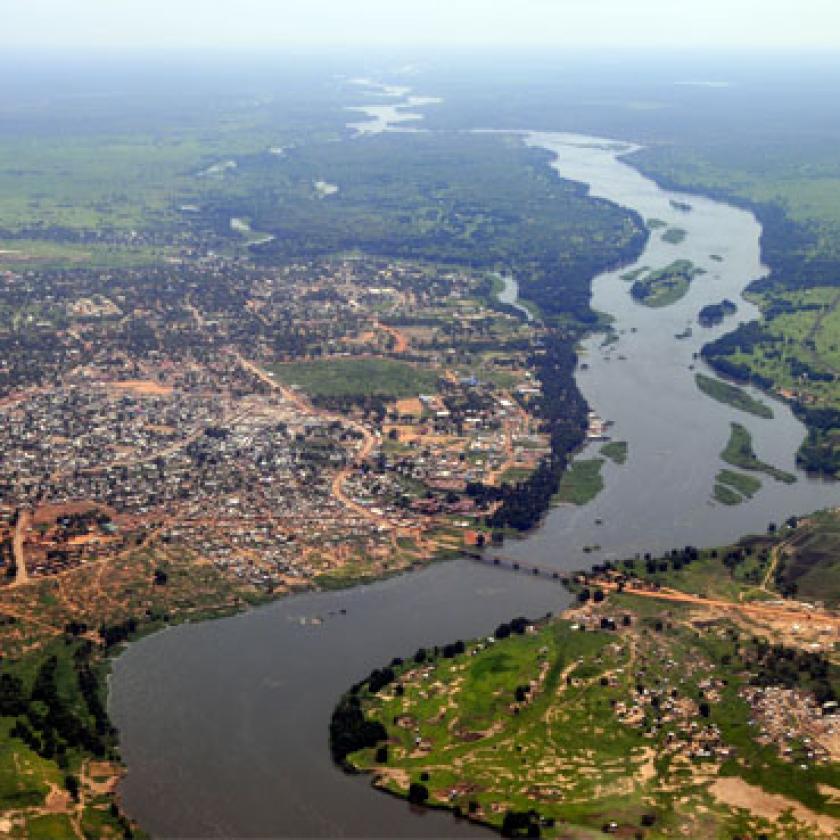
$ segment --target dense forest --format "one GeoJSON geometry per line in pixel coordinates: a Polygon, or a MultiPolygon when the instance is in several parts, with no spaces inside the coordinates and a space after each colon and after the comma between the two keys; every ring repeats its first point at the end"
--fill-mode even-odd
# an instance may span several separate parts
{"type": "Polygon", "coordinates": [[[237,168],[215,191],[209,186],[197,224],[210,225],[216,234],[231,236],[230,218],[247,218],[255,231],[270,233],[276,238],[251,250],[256,259],[268,262],[355,251],[469,267],[512,271],[519,281],[521,296],[538,304],[545,316],[568,315],[585,324],[596,320],[589,306],[591,278],[598,272],[631,260],[642,250],[647,233],[640,217],[588,194],[584,186],[560,179],[549,167],[549,153],[524,147],[517,138],[491,135],[382,135],[352,142],[313,144],[294,149],[281,158],[268,153],[239,157],[237,168]],[[313,185],[323,178],[339,187],[336,193],[322,198],[313,185]]]}

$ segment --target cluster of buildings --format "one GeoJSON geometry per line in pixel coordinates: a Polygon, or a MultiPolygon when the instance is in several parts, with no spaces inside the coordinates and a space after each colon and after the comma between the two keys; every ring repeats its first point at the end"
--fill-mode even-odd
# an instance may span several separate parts
{"type": "Polygon", "coordinates": [[[758,727],[759,733],[754,739],[760,744],[778,746],[780,757],[791,762],[801,762],[806,766],[811,763],[828,763],[839,760],[840,754],[840,718],[836,701],[818,702],[812,693],[799,689],[786,688],[780,685],[760,686],[749,685],[740,690],[740,695],[750,706],[753,718],[751,722],[758,727]]]}

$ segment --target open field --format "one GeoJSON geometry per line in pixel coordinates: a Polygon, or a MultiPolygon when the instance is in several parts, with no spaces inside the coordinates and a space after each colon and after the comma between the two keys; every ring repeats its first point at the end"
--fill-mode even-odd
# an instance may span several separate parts
{"type": "Polygon", "coordinates": [[[286,384],[295,386],[315,397],[335,397],[365,395],[393,398],[405,398],[437,392],[438,372],[394,360],[370,358],[366,359],[336,359],[275,365],[271,368],[278,380],[286,384]]]}

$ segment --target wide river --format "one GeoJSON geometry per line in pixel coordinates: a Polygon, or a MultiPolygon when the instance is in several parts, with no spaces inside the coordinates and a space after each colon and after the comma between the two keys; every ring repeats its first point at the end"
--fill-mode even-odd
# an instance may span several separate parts
{"type": "MultiPolygon", "coordinates": [[[[562,609],[569,596],[554,582],[461,560],[345,592],[301,595],[228,619],[170,629],[131,645],[114,664],[109,703],[129,772],[121,787],[125,809],[156,837],[476,836],[485,832],[440,813],[414,814],[404,803],[374,791],[364,778],[346,776],[332,766],[326,744],[329,716],[340,693],[375,667],[422,647],[491,632],[500,620],[562,609]]],[[[619,341],[603,346],[600,336],[587,341],[577,381],[591,405],[603,417],[612,421],[611,437],[630,442],[626,465],[605,464],[606,489],[586,507],[556,507],[533,535],[505,546],[502,552],[560,570],[576,569],[601,558],[690,544],[709,545],[729,540],[783,518],[840,502],[838,486],[812,480],[797,471],[798,482],[788,486],[764,477],[762,489],[747,503],[729,508],[711,502],[711,490],[732,419],[750,428],[759,458],[794,472],[794,453],[805,432],[783,404],[773,403],[775,418],[767,421],[735,411],[702,395],[694,385],[693,356],[704,342],[757,314],[739,295],[749,281],[765,272],[759,254],[760,227],[751,214],[708,199],[665,192],[621,160],[629,145],[562,134],[523,133],[523,141],[556,154],[553,166],[562,177],[589,184],[593,194],[683,229],[687,236],[680,244],[667,244],[655,230],[638,265],[658,268],[685,258],[706,269],[683,300],[667,308],[649,309],[634,302],[619,271],[595,279],[593,306],[613,317],[619,341]],[[707,330],[696,325],[699,308],[728,296],[740,310],[722,326],[707,330]],[[690,211],[676,209],[671,201],[691,205],[690,211]],[[690,325],[692,337],[676,339],[690,325]]]]}

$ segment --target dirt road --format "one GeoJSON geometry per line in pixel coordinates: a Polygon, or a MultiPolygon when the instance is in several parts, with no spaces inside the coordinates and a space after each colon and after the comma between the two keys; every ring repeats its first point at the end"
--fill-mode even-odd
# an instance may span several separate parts
{"type": "Polygon", "coordinates": [[[13,539],[13,555],[16,567],[16,576],[14,581],[11,585],[15,587],[20,586],[28,582],[29,578],[25,560],[24,542],[25,538],[25,533],[31,522],[31,513],[27,510],[21,510],[18,514],[17,522],[13,539]]]}
{"type": "Polygon", "coordinates": [[[409,345],[408,341],[404,334],[394,327],[379,323],[376,324],[377,328],[391,336],[394,340],[394,346],[391,352],[397,354],[401,354],[407,352],[409,345]]]}
{"type": "MultiPolygon", "coordinates": [[[[670,589],[650,590],[625,585],[622,592],[636,596],[700,606],[708,609],[711,608],[738,612],[749,616],[765,620],[822,623],[840,631],[840,616],[817,609],[809,609],[804,604],[778,605],[756,602],[750,603],[729,601],[703,597],[670,589]]],[[[615,591],[618,587],[614,583],[598,582],[591,585],[603,589],[615,591]]]]}

